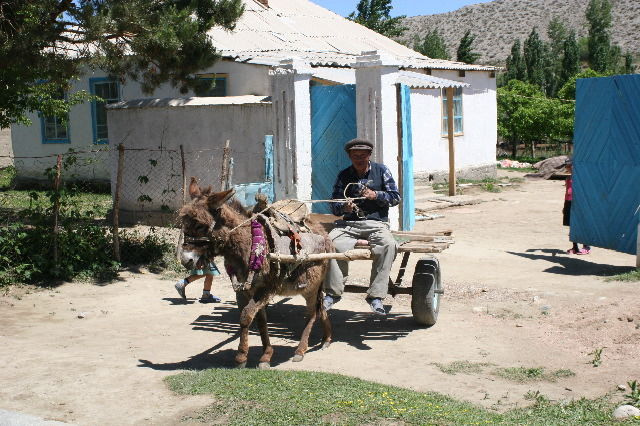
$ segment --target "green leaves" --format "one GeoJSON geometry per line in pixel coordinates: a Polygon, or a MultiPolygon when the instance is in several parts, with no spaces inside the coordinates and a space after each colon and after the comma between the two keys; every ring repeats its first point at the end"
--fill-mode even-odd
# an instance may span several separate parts
{"type": "Polygon", "coordinates": [[[414,41],[413,49],[422,54],[430,58],[437,59],[442,59],[449,60],[450,58],[446,48],[445,41],[436,28],[432,30],[429,30],[422,40],[418,36],[414,41]]]}
{"type": "Polygon", "coordinates": [[[13,123],[29,124],[27,113],[39,111],[48,116],[65,117],[70,106],[90,99],[86,92],[69,93],[69,82],[83,73],[85,67],[104,70],[111,75],[122,79],[129,77],[141,82],[147,94],[160,85],[167,82],[185,92],[195,85],[193,74],[212,65],[219,57],[206,32],[217,25],[231,30],[244,11],[242,0],[101,0],[32,0],[28,1],[10,0],[3,4],[0,20],[0,85],[2,92],[0,99],[0,128],[13,123]],[[66,99],[60,99],[60,92],[67,92],[66,99]]]}
{"type": "Polygon", "coordinates": [[[477,35],[472,34],[471,30],[467,30],[465,34],[461,40],[457,50],[457,61],[472,64],[481,56],[473,51],[473,43],[477,35]]]}
{"type": "Polygon", "coordinates": [[[357,14],[354,10],[347,18],[362,25],[387,37],[399,37],[405,32],[407,28],[403,26],[401,22],[406,16],[391,17],[390,13],[393,7],[390,0],[360,0],[357,6],[357,14]]]}

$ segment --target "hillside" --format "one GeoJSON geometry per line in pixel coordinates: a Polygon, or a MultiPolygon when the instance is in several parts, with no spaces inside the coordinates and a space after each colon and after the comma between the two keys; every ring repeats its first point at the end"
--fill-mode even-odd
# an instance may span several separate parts
{"type": "MultiPolygon", "coordinates": [[[[496,0],[491,2],[467,6],[449,13],[411,17],[406,19],[404,23],[409,29],[399,41],[405,43],[413,39],[418,34],[422,35],[432,28],[437,28],[444,37],[450,54],[454,60],[457,47],[466,30],[470,28],[477,37],[475,43],[475,51],[483,54],[477,63],[494,64],[503,64],[509,53],[514,40],[518,38],[523,42],[533,27],[536,26],[545,40],[547,25],[554,16],[560,16],[567,26],[576,30],[580,37],[586,36],[586,21],[584,17],[589,0],[496,0]]],[[[640,0],[612,0],[614,5],[613,12],[614,26],[612,30],[613,41],[622,47],[623,53],[628,50],[640,55],[640,0]]]]}

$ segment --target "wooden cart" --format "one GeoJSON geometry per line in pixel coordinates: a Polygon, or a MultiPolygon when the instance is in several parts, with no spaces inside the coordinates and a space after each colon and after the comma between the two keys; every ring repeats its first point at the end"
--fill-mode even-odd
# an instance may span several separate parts
{"type": "MultiPolygon", "coordinates": [[[[444,293],[439,260],[433,255],[443,251],[453,244],[452,231],[444,231],[432,233],[424,233],[392,231],[399,244],[398,252],[401,256],[401,263],[395,282],[390,277],[389,284],[389,294],[394,297],[399,294],[410,294],[413,319],[419,324],[429,327],[436,323],[440,306],[440,298],[444,293]],[[402,285],[411,253],[428,254],[417,260],[412,280],[411,286],[402,285]]],[[[352,250],[342,253],[309,255],[305,260],[316,260],[329,258],[350,261],[355,260],[370,259],[372,254],[369,246],[357,246],[352,250]]],[[[301,261],[297,256],[270,254],[269,259],[286,263],[301,261]]],[[[366,293],[369,287],[354,285],[345,285],[345,292],[358,293],[366,293]]]]}

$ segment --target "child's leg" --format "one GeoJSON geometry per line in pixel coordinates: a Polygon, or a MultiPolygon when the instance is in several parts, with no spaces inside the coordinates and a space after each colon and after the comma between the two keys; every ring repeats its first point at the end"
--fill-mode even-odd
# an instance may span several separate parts
{"type": "Polygon", "coordinates": [[[176,289],[176,290],[183,300],[186,302],[186,286],[190,283],[204,276],[205,275],[191,275],[179,281],[174,285],[176,289]]]}
{"type": "Polygon", "coordinates": [[[212,286],[213,279],[213,275],[208,274],[205,275],[205,279],[203,287],[203,292],[202,296],[200,300],[201,303],[217,303],[221,301],[220,297],[215,296],[210,293],[212,286]]]}

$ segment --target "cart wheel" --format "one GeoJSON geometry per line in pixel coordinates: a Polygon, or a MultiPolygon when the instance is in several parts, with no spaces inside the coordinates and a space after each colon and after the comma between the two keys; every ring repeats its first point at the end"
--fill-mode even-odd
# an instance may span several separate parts
{"type": "Polygon", "coordinates": [[[412,298],[411,302],[413,318],[419,324],[429,327],[434,325],[437,320],[440,304],[440,297],[443,292],[442,287],[440,268],[438,259],[434,257],[422,257],[416,264],[415,270],[412,282],[412,298]]]}

